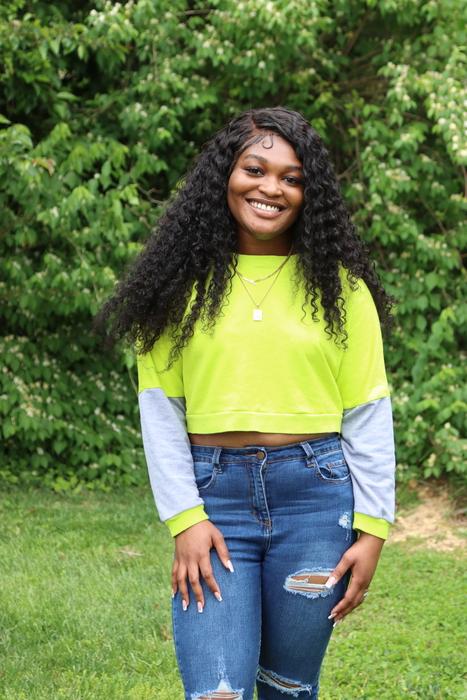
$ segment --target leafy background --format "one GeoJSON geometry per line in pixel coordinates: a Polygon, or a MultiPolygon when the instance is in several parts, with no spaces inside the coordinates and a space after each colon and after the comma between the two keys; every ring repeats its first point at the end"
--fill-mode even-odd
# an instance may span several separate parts
{"type": "Polygon", "coordinates": [[[393,401],[399,481],[447,475],[461,484],[465,467],[466,375],[462,336],[467,314],[463,299],[465,272],[462,255],[467,237],[462,215],[465,204],[467,145],[465,138],[465,6],[457,1],[367,0],[216,0],[205,2],[139,0],[122,3],[13,0],[0,6],[0,292],[1,414],[0,481],[7,484],[44,483],[58,491],[147,482],[139,429],[134,359],[128,349],[104,356],[90,332],[91,318],[149,234],[166,199],[205,140],[235,114],[249,107],[283,105],[301,111],[320,133],[329,148],[358,230],[370,247],[385,286],[398,300],[395,331],[384,347],[393,401]]]}

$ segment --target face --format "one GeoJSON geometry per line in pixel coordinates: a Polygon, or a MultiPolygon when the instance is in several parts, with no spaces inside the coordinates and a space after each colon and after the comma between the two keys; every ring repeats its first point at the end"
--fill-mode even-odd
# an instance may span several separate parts
{"type": "Polygon", "coordinates": [[[239,252],[252,253],[266,251],[272,254],[287,254],[292,240],[291,227],[298,217],[304,201],[302,165],[291,145],[276,133],[265,134],[264,138],[246,149],[239,157],[229,179],[227,194],[228,206],[237,223],[239,252]]]}

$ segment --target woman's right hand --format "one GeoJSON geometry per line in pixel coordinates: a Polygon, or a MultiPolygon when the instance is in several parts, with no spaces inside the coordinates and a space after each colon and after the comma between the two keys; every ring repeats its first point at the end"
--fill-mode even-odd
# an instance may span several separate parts
{"type": "Polygon", "coordinates": [[[210,548],[215,547],[220,560],[229,571],[234,571],[230,558],[229,552],[223,536],[219,529],[209,520],[204,520],[184,530],[175,537],[175,548],[172,572],[172,587],[173,597],[179,590],[184,611],[190,603],[187,582],[187,576],[190,583],[196,599],[198,611],[203,611],[205,601],[202,587],[200,583],[200,573],[209,588],[218,600],[222,601],[221,592],[213,574],[210,557],[210,548]]]}

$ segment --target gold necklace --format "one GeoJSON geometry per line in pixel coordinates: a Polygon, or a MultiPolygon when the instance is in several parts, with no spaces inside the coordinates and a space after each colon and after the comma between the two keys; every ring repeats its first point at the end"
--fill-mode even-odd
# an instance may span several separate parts
{"type": "MultiPolygon", "coordinates": [[[[273,274],[276,275],[268,290],[259,303],[257,303],[251,294],[244,282],[241,274],[236,271],[236,273],[245,289],[245,290],[255,306],[252,313],[252,320],[257,321],[263,321],[263,313],[260,307],[269,293],[278,277],[282,268],[287,261],[290,256],[291,252],[290,252],[286,259],[273,274]]],[[[266,276],[270,277],[271,275],[266,276]]]]}
{"type": "Polygon", "coordinates": [[[258,282],[263,281],[269,278],[280,271],[280,270],[285,264],[289,258],[292,253],[293,247],[292,245],[286,258],[279,266],[276,270],[269,274],[263,277],[252,279],[248,278],[241,273],[237,272],[238,276],[242,279],[252,284],[256,284],[258,282]]]}

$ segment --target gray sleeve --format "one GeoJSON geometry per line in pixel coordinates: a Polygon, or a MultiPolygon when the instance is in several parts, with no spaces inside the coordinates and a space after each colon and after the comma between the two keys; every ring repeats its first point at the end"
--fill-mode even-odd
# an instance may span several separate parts
{"type": "Polygon", "coordinates": [[[391,398],[388,396],[344,410],[341,431],[341,441],[342,449],[350,471],[354,494],[354,511],[377,518],[382,518],[393,524],[395,516],[395,472],[396,462],[391,398]]]}
{"type": "Polygon", "coordinates": [[[191,447],[186,428],[186,406],[184,397],[177,398],[167,397],[163,389],[159,388],[144,389],[138,396],[143,444],[152,492],[160,519],[164,521],[187,509],[204,504],[195,482],[191,447]]]}

